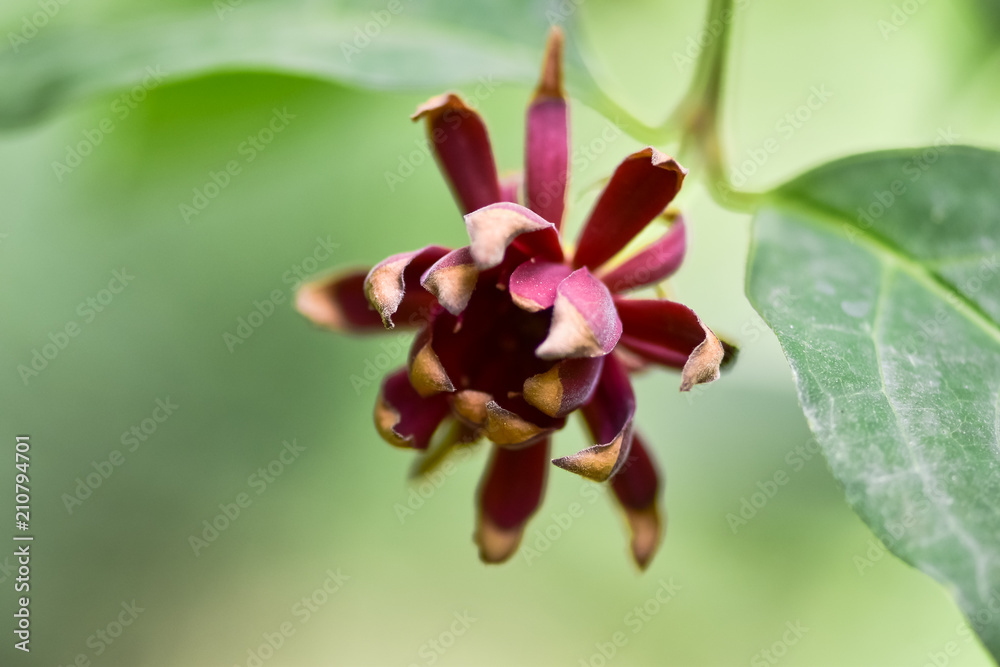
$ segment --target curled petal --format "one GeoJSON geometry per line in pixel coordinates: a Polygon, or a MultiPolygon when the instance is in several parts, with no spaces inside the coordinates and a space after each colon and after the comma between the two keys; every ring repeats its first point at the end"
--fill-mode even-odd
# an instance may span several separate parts
{"type": "Polygon", "coordinates": [[[384,328],[380,317],[371,307],[364,293],[365,269],[337,273],[332,276],[303,284],[296,294],[296,309],[315,324],[338,332],[379,330],[384,328]]]}
{"type": "Polygon", "coordinates": [[[393,255],[376,265],[368,274],[364,283],[364,290],[366,297],[382,318],[385,328],[392,329],[394,324],[391,318],[401,306],[407,294],[407,285],[410,285],[410,290],[419,293],[427,293],[418,283],[420,276],[439,259],[449,252],[448,249],[438,246],[428,246],[420,250],[393,255]]]}
{"type": "Polygon", "coordinates": [[[437,161],[463,213],[467,213],[502,200],[499,181],[486,126],[476,111],[467,106],[458,95],[449,93],[432,98],[418,108],[411,117],[414,121],[425,118],[428,141],[433,147],[437,161]]]}
{"type": "Polygon", "coordinates": [[[426,397],[443,392],[453,392],[455,388],[432,345],[433,329],[430,325],[421,330],[414,340],[409,354],[408,371],[410,383],[420,396],[426,397]]]}
{"type": "Polygon", "coordinates": [[[466,215],[465,220],[470,239],[470,249],[475,264],[481,271],[500,265],[508,246],[518,240],[518,247],[530,257],[536,256],[558,262],[563,259],[557,231],[553,225],[525,207],[507,202],[502,202],[481,208],[466,215]]]}
{"type": "Polygon", "coordinates": [[[594,396],[582,409],[583,416],[594,439],[600,443],[569,456],[551,461],[557,466],[598,482],[603,482],[613,477],[622,467],[628,458],[633,438],[633,420],[636,404],[634,393],[625,370],[613,355],[608,355],[605,360],[601,376],[594,396]]]}
{"type": "Polygon", "coordinates": [[[592,398],[603,367],[605,357],[594,358],[566,359],[556,364],[547,372],[530,377],[524,382],[524,397],[527,402],[551,417],[564,417],[586,403],[592,398]]]}
{"type": "Polygon", "coordinates": [[[659,486],[659,475],[647,449],[638,434],[634,434],[632,445],[627,461],[611,481],[612,487],[617,500],[624,511],[632,536],[631,547],[634,559],[641,569],[645,569],[658,548],[662,535],[662,527],[658,504],[659,486]]]}
{"type": "Polygon", "coordinates": [[[562,87],[562,66],[563,34],[560,28],[554,26],[550,32],[540,81],[527,113],[525,184],[527,206],[558,228],[563,218],[568,172],[568,106],[562,87]]]}
{"type": "Polygon", "coordinates": [[[574,267],[598,268],[623,248],[657,216],[666,208],[680,189],[687,171],[672,158],[650,146],[627,157],[618,167],[598,199],[582,231],[574,259],[574,267]]]}
{"type": "Polygon", "coordinates": [[[696,384],[710,382],[718,378],[720,367],[730,362],[735,356],[735,348],[720,341],[710,329],[704,325],[695,313],[682,304],[665,300],[646,300],[616,299],[616,306],[623,325],[622,346],[648,360],[682,370],[681,391],[687,391],[696,384]]]}
{"type": "Polygon", "coordinates": [[[453,315],[457,315],[464,311],[475,288],[479,273],[468,246],[450,252],[442,257],[423,273],[419,284],[435,296],[438,302],[453,315]]]}
{"type": "Polygon", "coordinates": [[[501,563],[515,553],[520,542],[525,525],[540,503],[543,495],[547,473],[547,461],[549,454],[549,439],[545,439],[517,451],[494,446],[492,457],[479,488],[479,511],[475,539],[480,551],[480,558],[487,563],[501,563]]]}
{"type": "Polygon", "coordinates": [[[386,377],[376,403],[374,418],[377,431],[390,444],[398,447],[422,450],[427,448],[436,429],[449,411],[446,394],[440,394],[425,398],[420,396],[412,386],[407,375],[407,371],[403,369],[386,377]]]}
{"type": "Polygon", "coordinates": [[[477,390],[465,389],[455,393],[452,399],[452,410],[461,421],[470,427],[484,427],[487,421],[487,405],[493,400],[491,394],[477,390]]]}
{"type": "Polygon", "coordinates": [[[518,413],[500,406],[494,399],[486,403],[486,413],[485,434],[488,439],[499,446],[516,449],[532,444],[553,431],[552,427],[540,425],[533,423],[518,413]]]}
{"type": "Polygon", "coordinates": [[[572,273],[572,269],[561,263],[545,262],[539,262],[532,260],[521,264],[514,270],[509,279],[509,287],[510,295],[514,303],[522,309],[531,312],[537,312],[553,306],[556,300],[557,289],[560,283],[572,273]]]}
{"type": "Polygon", "coordinates": [[[674,273],[681,265],[686,250],[686,230],[682,219],[678,218],[663,236],[639,251],[620,265],[602,276],[603,280],[612,292],[618,293],[660,282],[674,273]]]}
{"type": "Polygon", "coordinates": [[[622,333],[622,323],[616,311],[614,300],[604,283],[593,276],[585,267],[574,271],[558,285],[552,320],[548,335],[536,350],[536,356],[545,359],[554,359],[603,356],[613,350],[622,333]]]}

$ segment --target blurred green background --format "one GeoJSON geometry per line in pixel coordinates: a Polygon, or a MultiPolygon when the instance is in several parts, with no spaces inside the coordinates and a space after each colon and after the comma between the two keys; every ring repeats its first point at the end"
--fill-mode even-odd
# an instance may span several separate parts
{"type": "MultiPolygon", "coordinates": [[[[979,645],[960,632],[961,616],[945,590],[883,551],[849,508],[822,460],[793,458],[810,440],[779,346],[742,296],[748,218],[715,206],[694,172],[679,201],[689,221],[690,255],[669,291],[743,348],[737,367],[716,384],[679,396],[676,377],[656,371],[638,380],[640,427],[654,447],[666,478],[667,538],[648,572],[638,575],[627,554],[627,535],[611,503],[583,492],[585,481],[553,468],[545,501],[524,539],[539,555],[485,568],[473,546],[474,496],[485,450],[442,479],[412,514],[398,512],[413,497],[405,479],[411,457],[380,442],[370,421],[377,388],[351,382],[401,337],[352,338],[316,331],[289,306],[295,267],[369,265],[389,254],[433,243],[463,245],[464,228],[436,167],[427,159],[391,190],[386,181],[424,135],[406,116],[437,89],[376,92],[286,74],[235,72],[161,83],[124,113],[118,93],[92,98],[0,134],[0,414],[8,453],[17,434],[31,434],[33,514],[32,653],[12,650],[12,546],[0,552],[5,665],[116,665],[255,665],[348,665],[865,665],[991,665],[979,645]],[[780,470],[790,480],[735,534],[726,518],[780,470]],[[72,321],[81,329],[41,372],[25,381],[18,369],[72,321]],[[67,174],[52,165],[108,118],[115,128],[67,174]],[[240,171],[188,222],[180,210],[234,159],[240,171]],[[244,342],[228,346],[224,337],[276,290],[281,301],[244,342]],[[242,494],[251,500],[216,538],[195,551],[190,541],[242,494]],[[87,498],[68,507],[66,499],[118,449],[123,459],[87,498]],[[269,125],[277,109],[288,113],[287,125],[253,157],[240,145],[269,125]],[[135,448],[122,434],[151,423],[158,398],[178,407],[135,448]],[[100,638],[133,600],[142,611],[117,637],[100,638]],[[119,295],[101,292],[121,269],[135,277],[119,295]],[[581,501],[585,513],[561,529],[555,517],[581,501]],[[663,581],[680,587],[667,604],[651,604],[663,581]],[[304,449],[289,463],[276,464],[287,440],[304,449]],[[627,640],[607,659],[600,652],[618,631],[627,640]],[[808,628],[792,645],[786,624],[808,628]],[[284,629],[280,649],[259,650],[284,629]],[[331,571],[343,580],[322,591],[331,571]]],[[[949,126],[963,142],[1000,148],[996,15],[993,3],[921,3],[896,32],[879,29],[900,3],[854,0],[833,4],[761,0],[742,4],[735,26],[725,118],[731,163],[738,165],[774,136],[781,148],[745,180],[747,189],[763,189],[832,157],[875,148],[929,144],[949,126]],[[790,135],[778,127],[820,85],[833,95],[790,135]]],[[[637,117],[656,123],[682,94],[694,68],[676,60],[702,28],[704,3],[587,1],[573,14],[574,29],[603,88],[637,117]]],[[[522,117],[530,86],[504,82],[480,99],[501,168],[518,169],[523,153],[522,117]]],[[[213,15],[209,1],[147,5],[67,2],[43,30],[81,29],[165,11],[213,15]]],[[[571,237],[596,194],[594,187],[638,143],[623,133],[572,174],[571,237]]],[[[610,122],[578,103],[572,107],[573,146],[583,152],[610,122]]],[[[4,35],[40,8],[36,2],[6,0],[0,13],[4,35]]],[[[581,425],[573,420],[555,442],[560,455],[585,446],[581,425]]],[[[540,52],[546,25],[525,20],[521,38],[540,52]]],[[[0,497],[13,508],[12,464],[0,474],[0,497]]],[[[368,2],[347,7],[357,21],[386,3],[368,2]]],[[[405,10],[386,30],[405,32],[410,18],[405,10]]]]}

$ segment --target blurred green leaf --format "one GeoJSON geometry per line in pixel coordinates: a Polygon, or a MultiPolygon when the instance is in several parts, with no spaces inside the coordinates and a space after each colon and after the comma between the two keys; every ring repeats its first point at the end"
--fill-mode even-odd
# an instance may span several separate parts
{"type": "Polygon", "coordinates": [[[73,28],[44,27],[29,35],[16,29],[9,48],[0,54],[0,126],[27,124],[67,103],[139,85],[147,88],[223,71],[252,71],[281,73],[382,90],[428,90],[475,82],[478,103],[506,81],[529,85],[536,81],[549,25],[563,25],[571,32],[566,55],[566,83],[571,95],[609,117],[619,117],[635,132],[644,128],[602,93],[589,74],[571,28],[578,5],[570,1],[526,0],[495,6],[482,2],[440,1],[422,4],[410,0],[352,3],[350,8],[312,3],[264,2],[252,4],[228,0],[218,0],[210,7],[180,9],[139,20],[110,20],[73,28]]]}
{"type": "MultiPolygon", "coordinates": [[[[748,269],[747,296],[778,336],[796,378],[801,405],[837,478],[845,485],[848,501],[892,552],[949,587],[994,658],[1000,656],[1000,266],[1000,208],[996,186],[1000,183],[1000,153],[949,145],[944,133],[940,145],[928,149],[873,153],[827,164],[778,189],[756,216],[748,269]]],[[[860,554],[854,564],[862,574],[871,563],[860,554]]]]}

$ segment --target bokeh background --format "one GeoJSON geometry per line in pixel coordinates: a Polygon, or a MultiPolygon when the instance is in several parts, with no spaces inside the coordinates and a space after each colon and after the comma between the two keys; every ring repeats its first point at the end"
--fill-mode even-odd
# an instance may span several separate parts
{"type": "MultiPolygon", "coordinates": [[[[78,101],[0,132],[0,431],[8,453],[17,434],[32,435],[33,546],[31,655],[12,650],[12,546],[1,550],[2,665],[127,665],[873,665],[990,665],[980,646],[960,632],[961,617],[945,589],[887,554],[849,508],[821,458],[790,455],[810,439],[780,347],[742,296],[749,218],[718,208],[694,173],[679,200],[689,222],[690,254],[668,291],[743,348],[738,365],[718,383],[680,396],[677,377],[657,371],[639,379],[639,426],[654,446],[665,474],[669,523],[663,548],[647,572],[639,574],[628,557],[626,530],[611,503],[584,490],[585,481],[553,468],[546,499],[525,537],[538,557],[518,556],[501,568],[480,565],[472,540],[475,488],[487,453],[482,449],[432,486],[412,513],[399,510],[415,497],[406,481],[411,457],[380,442],[370,421],[378,383],[359,385],[368,364],[403,363],[406,337],[350,338],[312,329],[290,306],[294,271],[363,264],[428,243],[463,245],[464,228],[434,163],[426,159],[393,188],[386,183],[424,136],[407,114],[438,89],[381,91],[236,67],[205,76],[164,80],[122,117],[115,92],[78,101]],[[71,173],[57,174],[52,163],[107,118],[115,127],[71,173]],[[71,321],[81,330],[39,374],[25,381],[18,369],[71,321]],[[726,518],[780,470],[789,481],[735,532],[726,518]],[[180,209],[233,159],[241,170],[197,216],[185,220],[180,209]],[[243,492],[252,502],[196,554],[190,540],[243,492]],[[224,336],[276,292],[281,301],[244,342],[228,345],[224,336]],[[287,110],[288,123],[250,162],[240,144],[267,127],[276,110],[287,110]],[[66,498],[118,450],[123,459],[86,499],[68,506],[66,498]],[[152,417],[158,399],[177,405],[135,449],[122,435],[152,417]],[[98,311],[87,306],[121,269],[135,278],[98,311]],[[134,602],[143,611],[112,641],[122,604],[134,602]],[[286,440],[304,448],[291,463],[276,465],[286,440]],[[678,589],[666,604],[650,603],[665,581],[678,589]],[[556,520],[576,501],[585,508],[567,527],[556,520]],[[609,659],[599,652],[620,631],[626,640],[609,659]],[[283,629],[292,629],[275,652],[259,648],[283,629]],[[338,591],[319,594],[331,571],[342,575],[338,591]],[[791,643],[787,624],[808,629],[791,643]],[[271,465],[270,481],[254,474],[271,465]]],[[[774,136],[781,148],[746,178],[746,189],[764,189],[827,159],[876,148],[929,144],[948,127],[965,143],[1000,147],[998,31],[995,2],[743,1],[734,29],[725,112],[725,137],[736,166],[774,136]],[[789,136],[777,126],[820,85],[833,95],[789,136]],[[912,10],[894,32],[879,26],[903,5],[912,10]]],[[[634,115],[654,123],[681,97],[694,69],[677,58],[701,32],[706,3],[588,0],[573,12],[571,38],[580,40],[602,87],[634,115]]],[[[573,176],[570,231],[577,229],[602,179],[638,142],[581,104],[572,107],[573,147],[594,154],[573,176]]],[[[51,36],[136,19],[217,13],[207,0],[146,5],[70,0],[44,28],[51,36]]],[[[523,155],[522,122],[530,86],[502,81],[479,100],[502,168],[518,169],[523,155]]],[[[340,19],[347,34],[386,3],[301,3],[340,19]]],[[[468,2],[449,27],[489,42],[492,36],[475,14],[505,10],[468,2]]],[[[15,32],[40,5],[30,0],[4,0],[0,27],[15,32]]],[[[539,54],[548,23],[538,13],[519,22],[523,41],[539,54]]],[[[580,424],[573,420],[555,443],[566,454],[586,445],[580,424]]],[[[413,0],[385,31],[404,32],[428,10],[413,0]]],[[[0,472],[0,496],[13,513],[13,467],[0,472]]],[[[224,20],[268,7],[246,1],[224,20]]],[[[478,84],[454,84],[471,96],[478,84]]]]}

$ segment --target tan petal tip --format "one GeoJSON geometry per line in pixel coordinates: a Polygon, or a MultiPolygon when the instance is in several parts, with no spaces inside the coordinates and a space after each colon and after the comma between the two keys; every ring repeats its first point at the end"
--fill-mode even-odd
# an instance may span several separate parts
{"type": "Polygon", "coordinates": [[[547,372],[530,377],[524,382],[523,393],[525,400],[531,405],[551,417],[561,417],[560,411],[562,407],[563,393],[563,386],[560,380],[560,368],[557,363],[547,372]]]}
{"type": "Polygon", "coordinates": [[[488,393],[469,389],[458,391],[452,398],[452,410],[462,421],[471,426],[480,427],[487,423],[487,406],[492,400],[492,396],[488,393]]]}
{"type": "Polygon", "coordinates": [[[410,383],[420,396],[426,397],[443,392],[452,392],[456,389],[453,384],[430,342],[427,342],[414,356],[408,370],[410,383]]]}
{"type": "Polygon", "coordinates": [[[495,401],[491,400],[486,405],[486,417],[485,434],[488,439],[499,446],[514,447],[522,447],[533,443],[552,429],[545,429],[526,420],[515,413],[503,408],[495,401]]]}
{"type": "Polygon", "coordinates": [[[432,97],[418,107],[410,117],[412,121],[416,122],[425,115],[429,114],[448,107],[462,109],[467,108],[467,106],[462,98],[456,93],[448,92],[432,97]]]}
{"type": "Polygon", "coordinates": [[[342,333],[348,329],[347,320],[344,314],[333,299],[328,298],[325,294],[324,286],[329,281],[318,281],[303,284],[299,289],[296,295],[295,306],[298,312],[315,324],[342,333]]]}
{"type": "Polygon", "coordinates": [[[407,449],[412,448],[413,438],[409,436],[405,437],[400,435],[394,428],[401,420],[401,414],[385,401],[383,396],[379,395],[376,404],[374,414],[374,420],[377,432],[389,444],[402,449],[407,449]]]}
{"type": "Polygon", "coordinates": [[[604,445],[595,445],[572,455],[551,460],[558,467],[596,482],[605,482],[615,473],[623,437],[620,433],[611,443],[604,445]]]}
{"type": "Polygon", "coordinates": [[[543,68],[535,96],[540,97],[551,97],[560,98],[564,97],[562,85],[562,63],[564,44],[565,40],[563,30],[558,26],[552,26],[549,33],[543,63],[543,68]]]}
{"type": "Polygon", "coordinates": [[[423,287],[434,295],[440,304],[453,315],[457,315],[463,312],[467,306],[475,289],[478,278],[479,272],[474,264],[455,264],[430,271],[422,283],[423,287]]]}
{"type": "Polygon", "coordinates": [[[690,354],[682,370],[682,379],[679,391],[685,392],[690,390],[694,385],[712,382],[720,378],[720,367],[726,354],[722,343],[709,328],[702,324],[701,325],[705,333],[705,338],[690,354]]]}
{"type": "Polygon", "coordinates": [[[662,525],[656,503],[642,510],[626,509],[626,515],[632,537],[631,542],[632,555],[636,563],[641,570],[645,570],[658,550],[662,537],[662,525]]]}
{"type": "Polygon", "coordinates": [[[510,529],[503,529],[484,516],[480,516],[474,539],[479,548],[480,559],[486,564],[499,564],[505,562],[516,553],[523,535],[523,526],[510,529]]]}

